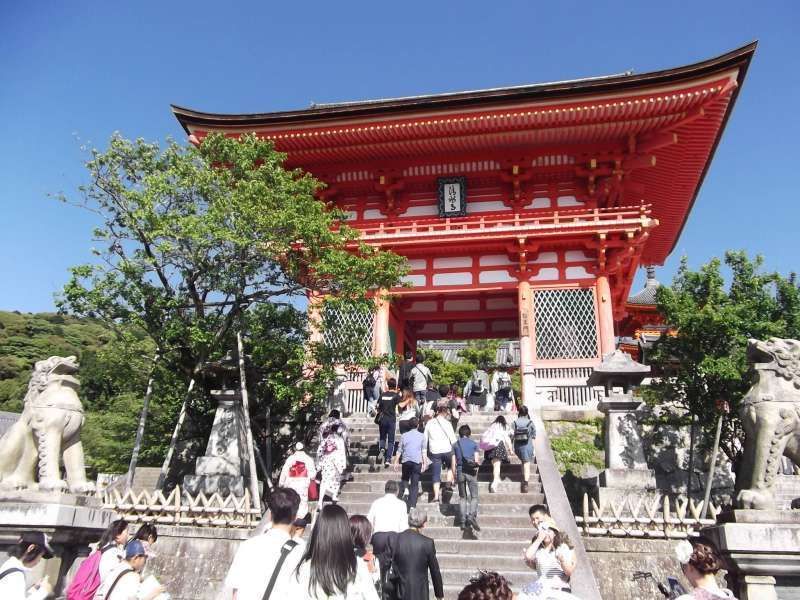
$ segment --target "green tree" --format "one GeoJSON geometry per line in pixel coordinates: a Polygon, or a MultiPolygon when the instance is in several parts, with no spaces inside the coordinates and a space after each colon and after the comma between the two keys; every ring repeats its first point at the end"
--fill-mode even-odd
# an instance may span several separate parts
{"type": "Polygon", "coordinates": [[[144,332],[164,357],[158,372],[162,394],[173,397],[176,373],[184,387],[190,378],[198,379],[198,391],[187,404],[188,430],[199,438],[209,425],[200,365],[234,347],[235,330],[240,326],[250,333],[248,348],[271,368],[266,384],[259,384],[264,402],[291,396],[296,403],[310,394],[321,400],[333,366],[322,345],[312,346],[312,356],[298,356],[305,338],[299,329],[305,326],[296,300],[311,292],[329,296],[341,303],[364,306],[369,290],[396,286],[406,265],[402,257],[362,244],[358,232],[344,224],[342,212],[330,209],[314,197],[322,184],[306,173],[282,167],[286,156],[275,151],[271,143],[247,134],[236,140],[220,135],[209,135],[198,148],[169,143],[164,149],[142,140],[133,141],[114,135],[106,151],[94,150],[87,164],[90,183],[81,188],[82,199],[78,204],[98,214],[101,224],[94,232],[96,263],[75,267],[57,302],[62,311],[98,319],[120,334],[124,326],[144,332]],[[319,369],[304,374],[298,365],[316,359],[319,369]],[[288,363],[277,365],[274,357],[285,357],[288,363]]]}
{"type": "Polygon", "coordinates": [[[788,280],[776,273],[762,272],[763,259],[759,256],[751,260],[744,252],[730,251],[725,254],[724,265],[731,271],[728,285],[722,270],[723,263],[716,258],[692,272],[685,257],[671,286],[661,286],[657,296],[658,306],[666,321],[675,331],[675,335],[665,335],[656,343],[650,362],[664,373],[664,377],[657,379],[646,396],[650,403],[668,402],[687,411],[687,419],[693,414],[702,433],[699,437],[701,444],[713,440],[718,413],[717,401],[724,400],[730,404],[731,411],[724,419],[720,446],[736,468],[740,459],[743,432],[738,414],[740,401],[752,382],[745,355],[748,338],[764,339],[773,336],[798,338],[800,318],[800,293],[792,275],[788,280]]]}

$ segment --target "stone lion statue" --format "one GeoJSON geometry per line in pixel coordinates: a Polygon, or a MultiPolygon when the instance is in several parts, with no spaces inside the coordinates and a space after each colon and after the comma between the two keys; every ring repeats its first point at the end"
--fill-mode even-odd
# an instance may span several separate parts
{"type": "Polygon", "coordinates": [[[24,401],[24,407],[20,418],[0,441],[0,489],[38,489],[46,491],[62,491],[68,488],[72,493],[86,493],[94,490],[94,485],[86,479],[83,447],[80,438],[80,433],[84,420],[83,408],[77,393],[81,382],[74,376],[79,367],[75,356],[63,357],[54,356],[36,363],[24,401]],[[61,479],[60,464],[62,455],[66,473],[66,481],[61,479]],[[37,460],[39,481],[37,486],[35,478],[37,460]]]}
{"type": "Polygon", "coordinates": [[[747,356],[757,374],[757,380],[743,399],[740,414],[746,434],[744,449],[744,460],[739,472],[740,486],[737,502],[741,508],[760,509],[775,509],[773,488],[783,454],[800,465],[800,341],[788,339],[772,338],[766,341],[748,340],[747,356]]]}

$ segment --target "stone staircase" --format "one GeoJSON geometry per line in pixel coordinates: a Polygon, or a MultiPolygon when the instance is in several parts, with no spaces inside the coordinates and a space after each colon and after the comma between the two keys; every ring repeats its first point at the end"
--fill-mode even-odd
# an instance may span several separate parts
{"type": "MultiPolygon", "coordinates": [[[[528,493],[521,494],[522,466],[516,456],[511,455],[509,464],[503,464],[501,471],[501,483],[497,493],[491,494],[488,488],[492,476],[490,464],[482,464],[479,474],[479,508],[478,521],[482,530],[474,534],[463,532],[454,524],[458,511],[458,490],[443,491],[443,503],[437,504],[429,502],[432,491],[430,472],[423,472],[421,480],[421,493],[416,507],[426,509],[430,517],[423,533],[436,541],[437,555],[443,575],[446,599],[455,599],[458,593],[480,569],[497,571],[506,576],[517,590],[533,578],[533,572],[526,568],[521,558],[523,549],[533,535],[527,511],[529,506],[545,500],[536,465],[532,465],[528,493]]],[[[383,495],[385,482],[389,479],[400,479],[399,470],[376,463],[378,429],[367,416],[353,416],[346,419],[351,435],[351,463],[354,467],[353,480],[344,485],[339,497],[340,503],[350,514],[367,514],[372,502],[383,495]]],[[[478,441],[480,436],[496,417],[496,413],[483,413],[479,415],[464,415],[458,425],[468,424],[472,430],[472,439],[478,441]]]]}

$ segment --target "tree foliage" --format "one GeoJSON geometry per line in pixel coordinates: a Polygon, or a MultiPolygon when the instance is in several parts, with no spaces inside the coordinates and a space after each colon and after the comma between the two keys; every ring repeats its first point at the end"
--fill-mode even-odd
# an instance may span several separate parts
{"type": "MultiPolygon", "coordinates": [[[[153,407],[162,406],[174,424],[180,402],[176,402],[192,376],[200,380],[187,412],[188,426],[178,457],[186,466],[208,431],[211,413],[200,365],[234,348],[237,329],[245,331],[247,351],[253,355],[252,420],[266,430],[262,412],[267,402],[287,420],[309,397],[320,401],[327,392],[336,357],[353,352],[343,348],[329,349],[323,344],[307,344],[307,324],[303,301],[309,293],[329,296],[337,303],[358,307],[366,306],[370,290],[395,286],[406,267],[402,257],[361,244],[358,232],[345,225],[342,212],[329,208],[314,196],[323,185],[305,172],[284,169],[285,155],[275,151],[271,143],[246,134],[237,140],[210,134],[199,147],[185,147],[170,141],[163,150],[158,144],[112,136],[107,151],[94,150],[87,164],[90,182],[81,188],[82,200],[75,203],[96,213],[102,223],[94,232],[96,262],[75,267],[57,302],[61,311],[98,320],[116,332],[124,345],[124,331],[141,331],[162,357],[157,367],[153,407]],[[317,363],[318,369],[304,370],[308,363],[317,363]]],[[[139,377],[134,391],[126,389],[108,398],[109,413],[95,420],[99,426],[121,434],[135,431],[135,413],[130,420],[119,415],[134,410],[133,396],[143,396],[145,385],[139,377]]],[[[147,441],[154,455],[166,451],[163,441],[147,441]]],[[[151,369],[139,364],[139,373],[146,379],[151,369]]]]}
{"type": "Polygon", "coordinates": [[[694,415],[703,433],[699,439],[707,444],[713,439],[718,415],[717,400],[726,400],[730,406],[730,413],[724,418],[721,442],[721,448],[736,467],[739,463],[743,433],[738,413],[740,401],[752,382],[746,359],[746,345],[749,338],[764,339],[773,336],[793,338],[800,336],[800,293],[792,275],[788,278],[762,271],[763,259],[759,256],[751,259],[742,251],[730,251],[725,254],[724,263],[716,257],[696,271],[691,270],[685,257],[671,286],[661,286],[657,296],[658,307],[668,324],[676,331],[675,335],[665,335],[656,343],[650,362],[665,374],[656,381],[647,397],[651,403],[668,402],[694,415]],[[723,264],[731,272],[727,282],[723,270],[723,264]]]}

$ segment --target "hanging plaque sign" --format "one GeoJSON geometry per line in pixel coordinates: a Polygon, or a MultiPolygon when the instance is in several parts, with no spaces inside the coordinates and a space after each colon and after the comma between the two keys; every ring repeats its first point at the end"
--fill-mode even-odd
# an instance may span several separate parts
{"type": "Polygon", "coordinates": [[[441,178],[438,179],[438,199],[439,217],[445,218],[462,216],[466,216],[466,177],[441,178]]]}

